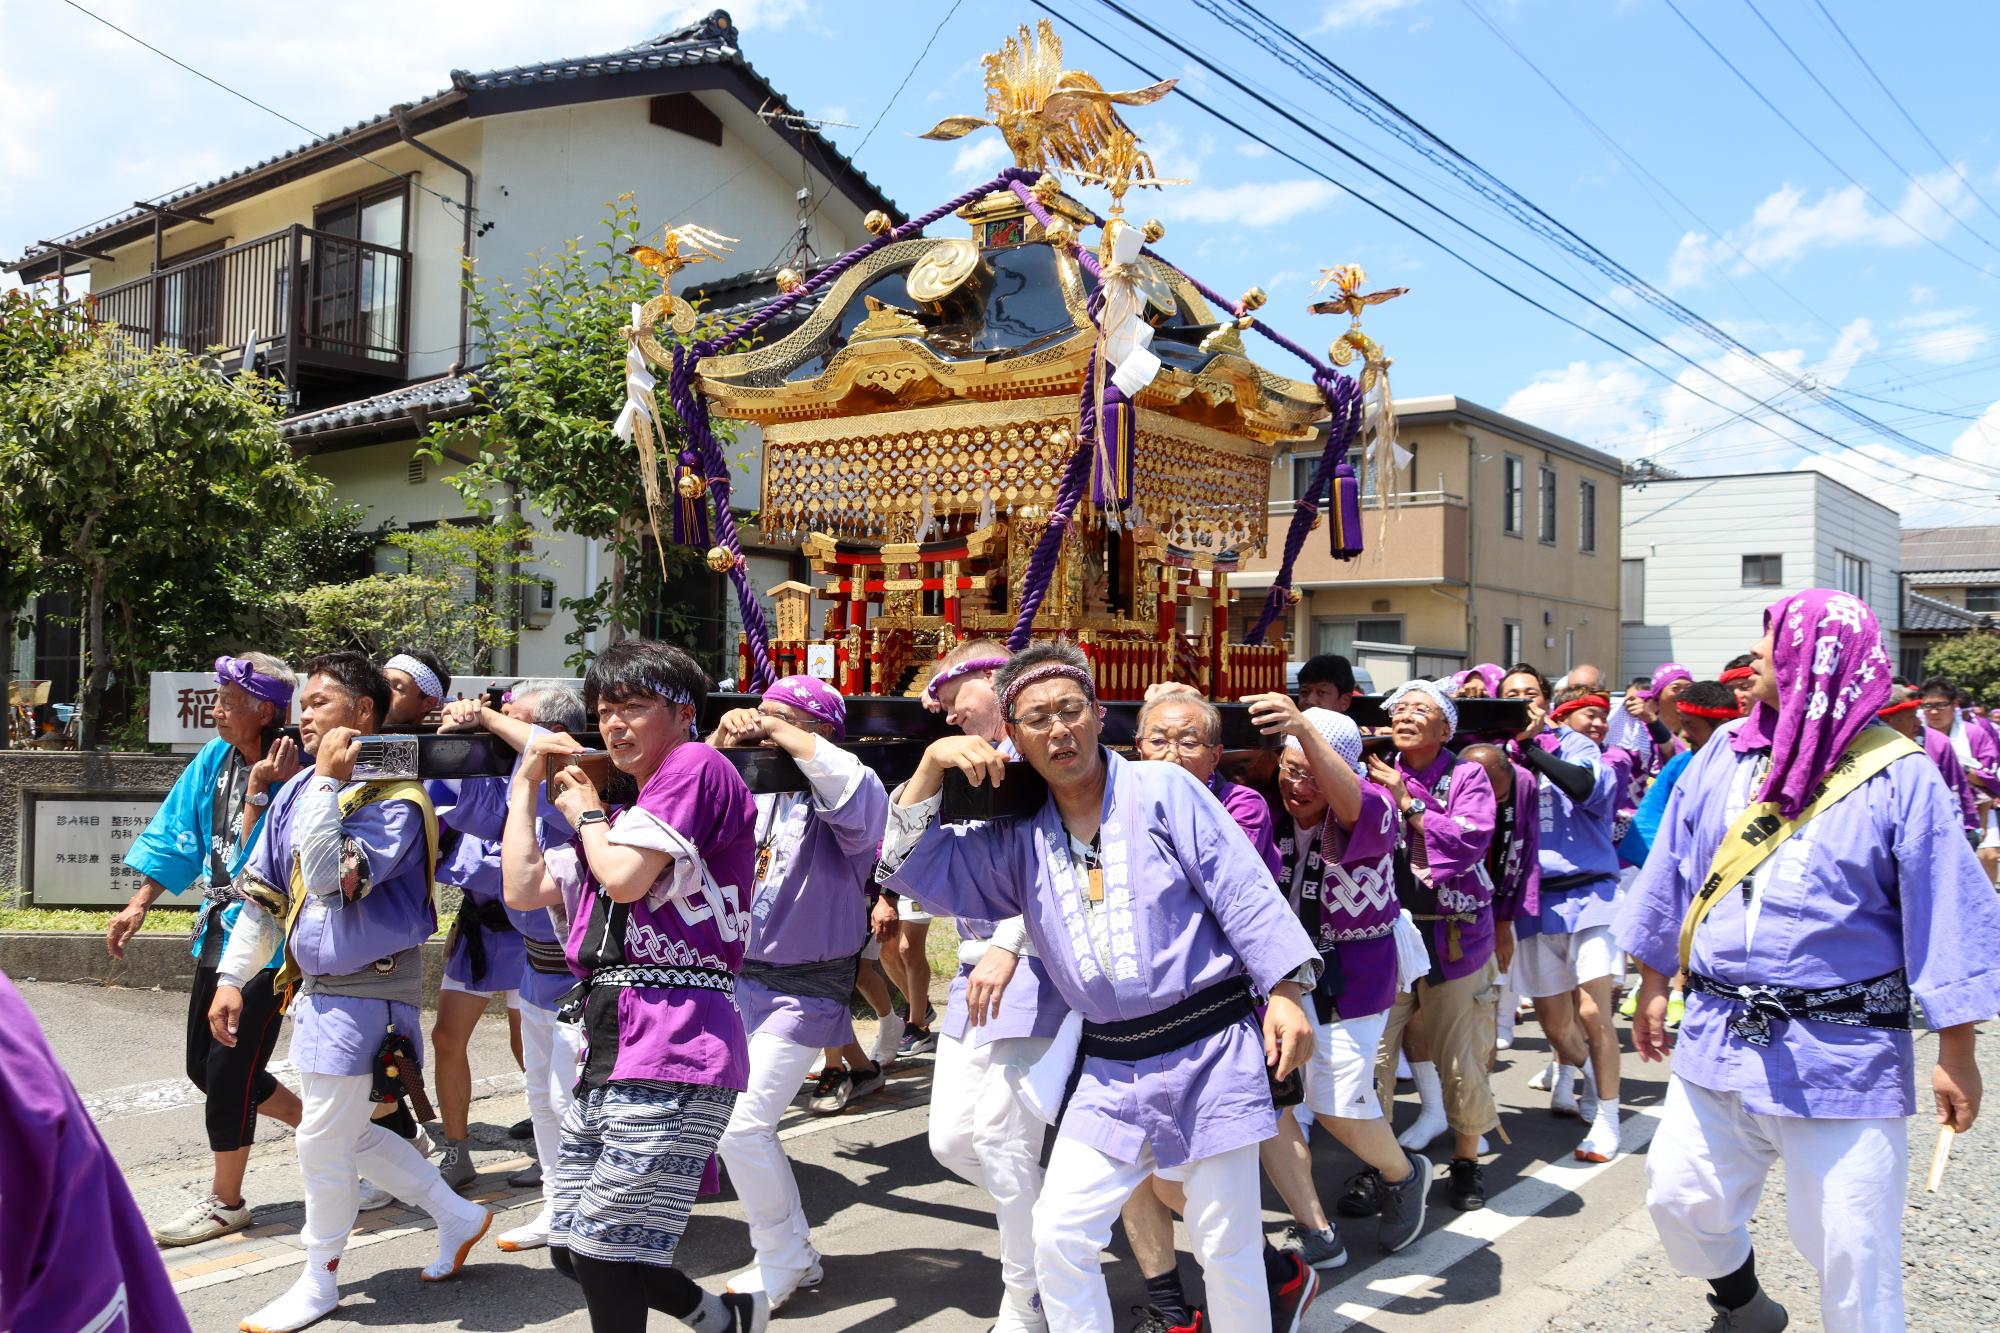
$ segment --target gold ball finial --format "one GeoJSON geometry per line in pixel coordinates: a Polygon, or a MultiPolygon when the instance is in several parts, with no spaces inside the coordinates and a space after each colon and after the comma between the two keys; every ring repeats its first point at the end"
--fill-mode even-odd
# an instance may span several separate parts
{"type": "Polygon", "coordinates": [[[735,559],[732,553],[723,546],[709,548],[705,558],[709,568],[718,573],[726,573],[734,566],[735,559]]]}
{"type": "Polygon", "coordinates": [[[706,492],[708,484],[705,478],[697,474],[690,472],[681,476],[676,484],[678,493],[683,499],[692,500],[698,499],[706,492]]]}
{"type": "Polygon", "coordinates": [[[1155,244],[1161,240],[1167,232],[1163,223],[1157,218],[1148,218],[1141,227],[1143,237],[1148,244],[1155,244]]]}
{"type": "Polygon", "coordinates": [[[780,293],[789,294],[804,286],[805,280],[796,270],[789,268],[783,268],[776,274],[775,283],[780,293]]]}
{"type": "Polygon", "coordinates": [[[1069,219],[1057,217],[1045,230],[1045,235],[1051,244],[1066,247],[1074,243],[1076,236],[1074,224],[1069,219]]]}
{"type": "Polygon", "coordinates": [[[1267,303],[1267,295],[1261,287],[1253,286],[1243,294],[1240,303],[1240,308],[1246,313],[1258,310],[1267,303]]]}
{"type": "Polygon", "coordinates": [[[1302,600],[1302,594],[1295,588],[1291,588],[1286,590],[1286,602],[1288,606],[1297,606],[1302,600]]]}
{"type": "Polygon", "coordinates": [[[864,218],[864,226],[869,233],[876,236],[887,235],[893,228],[893,222],[887,213],[879,209],[869,211],[864,218]]]}

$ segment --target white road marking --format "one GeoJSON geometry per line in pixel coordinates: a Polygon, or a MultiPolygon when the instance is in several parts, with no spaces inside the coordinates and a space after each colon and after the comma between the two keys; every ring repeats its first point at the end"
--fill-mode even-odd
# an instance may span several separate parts
{"type": "MultiPolygon", "coordinates": [[[[100,1124],[204,1104],[205,1095],[186,1078],[123,1085],[83,1096],[81,1100],[92,1120],[100,1124]]],[[[475,1080],[472,1091],[475,1099],[522,1089],[522,1076],[518,1070],[475,1080]]],[[[282,1082],[296,1083],[297,1067],[289,1061],[273,1061],[267,1067],[269,1072],[282,1082]]]]}
{"type": "Polygon", "coordinates": [[[1450,1224],[1424,1236],[1404,1251],[1384,1258],[1351,1279],[1321,1293],[1302,1322],[1303,1333],[1340,1333],[1441,1277],[1451,1267],[1483,1249],[1564,1197],[1577,1193],[1591,1181],[1649,1143],[1658,1125],[1661,1108],[1647,1107],[1628,1110],[1621,1128],[1621,1155],[1607,1163],[1588,1163],[1567,1159],[1547,1163],[1488,1201],[1487,1208],[1458,1215],[1450,1224]]]}

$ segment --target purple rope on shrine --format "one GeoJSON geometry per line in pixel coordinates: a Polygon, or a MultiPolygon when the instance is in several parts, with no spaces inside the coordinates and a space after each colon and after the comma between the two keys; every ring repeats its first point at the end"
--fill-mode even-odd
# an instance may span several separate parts
{"type": "Polygon", "coordinates": [[[1098,414],[1091,409],[1090,395],[1097,360],[1094,351],[1085,370],[1079,409],[1080,425],[1076,447],[1066,466],[1046,529],[1039,537],[1023,572],[1017,621],[1007,640],[1009,652],[1018,652],[1031,642],[1033,622],[1048,591],[1063,541],[1088,483],[1095,450],[1098,414]]]}
{"type": "Polygon", "coordinates": [[[1332,417],[1328,427],[1326,445],[1303,494],[1295,499],[1295,510],[1287,530],[1281,564],[1258,617],[1245,637],[1245,644],[1261,644],[1266,631],[1283,611],[1291,584],[1292,570],[1318,515],[1322,493],[1330,495],[1334,476],[1361,424],[1364,413],[1363,397],[1356,380],[1329,372],[1315,374],[1314,381],[1328,403],[1332,417]]]}

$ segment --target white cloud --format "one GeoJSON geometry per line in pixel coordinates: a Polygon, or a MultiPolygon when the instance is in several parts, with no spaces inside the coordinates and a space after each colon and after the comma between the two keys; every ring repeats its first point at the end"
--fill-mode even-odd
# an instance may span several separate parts
{"type": "Polygon", "coordinates": [[[1991,339],[1992,331],[1977,318],[1978,310],[1967,307],[1918,311],[1895,320],[1894,328],[1908,332],[1909,336],[1894,348],[1894,353],[1942,365],[1956,365],[1971,360],[1983,344],[1991,339]]]}
{"type": "Polygon", "coordinates": [[[1893,213],[1877,208],[1858,185],[1830,190],[1809,201],[1806,190],[1789,182],[1759,202],[1746,222],[1719,239],[1694,230],[1683,235],[1669,261],[1669,288],[1699,287],[1718,271],[1741,277],[1757,268],[1782,270],[1814,251],[1857,245],[1903,247],[1943,238],[1973,201],[1955,170],[1946,167],[1911,184],[1893,213]]]}
{"type": "Polygon", "coordinates": [[[1226,223],[1253,228],[1269,228],[1285,225],[1309,213],[1329,208],[1338,202],[1342,191],[1330,183],[1315,178],[1246,183],[1227,187],[1199,187],[1168,189],[1150,210],[1169,221],[1177,219],[1197,223],[1226,223]]]}
{"type": "Polygon", "coordinates": [[[1414,6],[1419,0],[1335,0],[1324,13],[1317,29],[1322,32],[1375,24],[1390,14],[1414,6]]]}
{"type": "Polygon", "coordinates": [[[1005,140],[998,132],[976,131],[975,136],[960,146],[952,162],[951,173],[955,178],[970,183],[992,175],[1010,156],[1005,140]]]}
{"type": "Polygon", "coordinates": [[[1236,145],[1234,150],[1237,155],[1252,159],[1260,159],[1268,156],[1271,150],[1267,145],[1259,141],[1247,140],[1236,145]]]}

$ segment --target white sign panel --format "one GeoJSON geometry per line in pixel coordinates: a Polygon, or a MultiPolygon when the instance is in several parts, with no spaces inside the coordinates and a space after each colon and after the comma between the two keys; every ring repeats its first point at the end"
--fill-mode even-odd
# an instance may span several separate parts
{"type": "MultiPolygon", "coordinates": [[[[140,885],[139,875],[122,864],[126,851],[158,810],[161,798],[79,797],[38,797],[34,799],[32,877],[28,886],[31,899],[38,906],[122,907],[140,885]]],[[[190,893],[164,898],[163,903],[193,902],[198,895],[190,893]]]]}
{"type": "MultiPolygon", "coordinates": [[[[217,688],[212,671],[151,673],[148,741],[157,744],[200,746],[215,737],[213,711],[217,688]]],[[[451,700],[473,698],[494,686],[506,688],[524,678],[499,676],[454,676],[447,694],[451,700]]],[[[580,678],[558,682],[583,688],[580,678]]],[[[439,716],[432,714],[428,720],[435,723],[439,716]]]]}
{"type": "Polygon", "coordinates": [[[835,652],[833,644],[821,643],[812,643],[807,646],[808,660],[808,674],[823,681],[831,681],[835,673],[835,652]]]}

